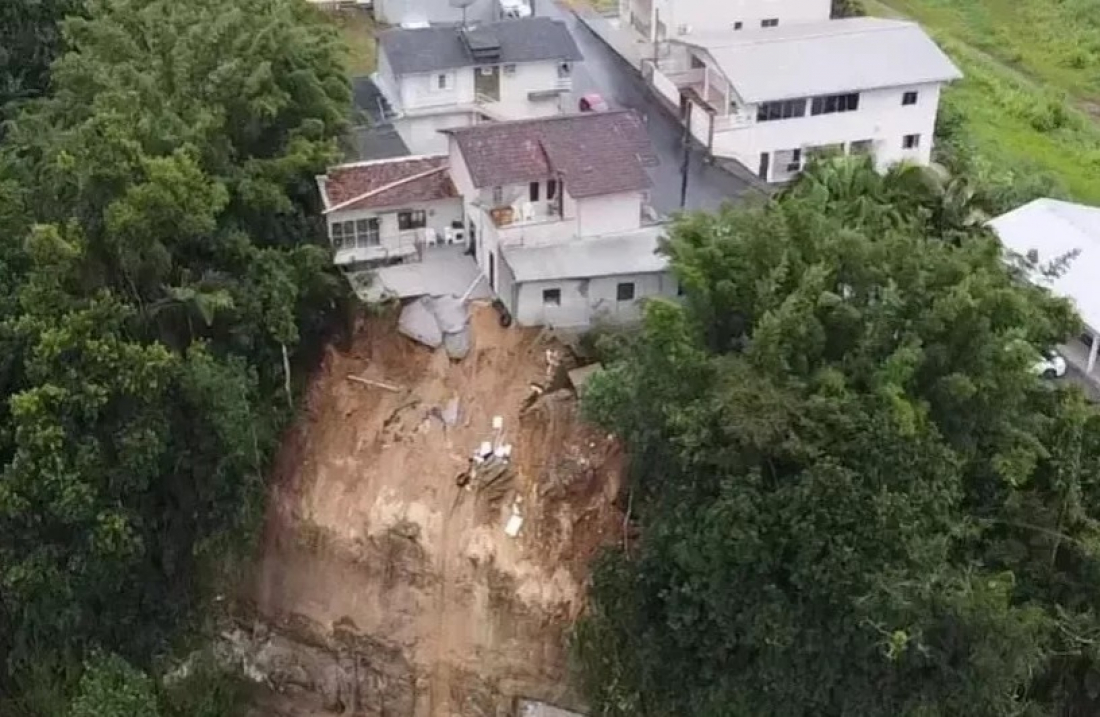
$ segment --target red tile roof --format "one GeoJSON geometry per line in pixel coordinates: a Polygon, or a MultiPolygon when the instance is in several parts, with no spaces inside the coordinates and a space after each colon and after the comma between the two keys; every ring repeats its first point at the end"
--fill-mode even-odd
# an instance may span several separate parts
{"type": "Polygon", "coordinates": [[[470,172],[474,185],[479,188],[537,181],[561,176],[568,193],[577,198],[646,189],[651,185],[645,168],[657,163],[642,121],[632,110],[568,115],[539,119],[484,124],[466,128],[446,130],[456,141],[470,172]]]}
{"type": "Polygon", "coordinates": [[[458,193],[447,171],[448,158],[444,156],[422,156],[390,159],[332,167],[320,183],[326,206],[331,211],[405,206],[421,202],[457,197],[458,193]]]}

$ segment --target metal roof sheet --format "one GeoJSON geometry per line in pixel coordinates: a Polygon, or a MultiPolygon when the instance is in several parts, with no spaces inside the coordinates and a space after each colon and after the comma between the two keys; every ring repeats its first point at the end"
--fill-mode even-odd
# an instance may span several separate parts
{"type": "Polygon", "coordinates": [[[949,81],[962,78],[961,72],[919,25],[911,22],[863,17],[756,30],[693,34],[677,38],[675,42],[704,49],[712,56],[739,96],[748,103],[949,81]]]}
{"type": "Polygon", "coordinates": [[[516,283],[527,282],[637,274],[657,273],[668,270],[668,257],[657,252],[659,238],[664,234],[664,226],[653,226],[622,234],[580,239],[560,244],[526,247],[506,247],[502,249],[504,259],[512,270],[516,283]]]}

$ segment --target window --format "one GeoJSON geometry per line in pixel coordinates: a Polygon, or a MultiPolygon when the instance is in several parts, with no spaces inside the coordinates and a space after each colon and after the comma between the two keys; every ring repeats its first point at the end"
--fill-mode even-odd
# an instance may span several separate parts
{"type": "Polygon", "coordinates": [[[559,78],[563,79],[571,77],[572,68],[571,63],[567,62],[563,62],[558,65],[557,73],[559,78]]]}
{"type": "Polygon", "coordinates": [[[811,114],[816,115],[853,111],[858,110],[860,94],[856,93],[845,94],[815,97],[812,101],[811,114]]]}
{"type": "Polygon", "coordinates": [[[529,197],[531,202],[535,202],[539,201],[540,195],[540,183],[536,181],[534,182],[530,182],[529,187],[529,197]]]}
{"type": "Polygon", "coordinates": [[[859,140],[851,142],[849,149],[850,154],[855,155],[860,155],[871,154],[873,147],[873,140],[859,140]]]}
{"type": "Polygon", "coordinates": [[[802,152],[801,148],[796,148],[791,150],[789,163],[788,161],[786,168],[788,172],[795,172],[800,171],[801,167],[802,152]]]}
{"type": "Polygon", "coordinates": [[[498,206],[503,204],[503,188],[499,186],[493,188],[492,199],[494,206],[498,206]]]}
{"type": "Polygon", "coordinates": [[[907,106],[916,105],[918,100],[918,92],[914,91],[908,91],[903,93],[902,104],[903,106],[907,106]]]}
{"type": "Polygon", "coordinates": [[[776,18],[772,18],[770,19],[763,19],[761,22],[761,27],[766,28],[777,27],[780,21],[776,18]]]}
{"type": "Polygon", "coordinates": [[[617,283],[617,301],[630,301],[634,299],[635,295],[635,286],[633,282],[617,283]]]}
{"type": "Polygon", "coordinates": [[[761,103],[758,107],[757,120],[762,122],[792,118],[805,116],[806,106],[806,99],[796,99],[783,101],[761,103]]]}
{"type": "Polygon", "coordinates": [[[353,221],[336,222],[331,225],[331,237],[335,250],[369,247],[380,245],[379,222],[378,217],[353,221]]]}
{"type": "Polygon", "coordinates": [[[511,76],[515,75],[516,71],[516,64],[507,64],[503,66],[504,75],[511,76]]]}
{"type": "Polygon", "coordinates": [[[546,197],[548,201],[555,199],[557,195],[557,184],[558,184],[556,180],[550,179],[552,180],[548,180],[547,185],[546,197]]]}
{"type": "Polygon", "coordinates": [[[743,27],[743,22],[741,21],[737,21],[733,23],[733,29],[736,30],[741,30],[743,27]]]}
{"type": "Polygon", "coordinates": [[[542,294],[543,298],[543,302],[545,306],[561,306],[561,289],[545,289],[542,294]]]}
{"type": "Polygon", "coordinates": [[[704,62],[697,56],[693,54],[690,57],[690,69],[704,69],[706,66],[704,62]]]}
{"type": "Polygon", "coordinates": [[[426,227],[426,212],[423,210],[409,210],[398,213],[398,228],[402,231],[411,230],[426,227]]]}
{"type": "Polygon", "coordinates": [[[903,137],[903,149],[917,149],[920,145],[920,134],[908,134],[903,137]]]}
{"type": "Polygon", "coordinates": [[[449,85],[449,73],[441,73],[436,76],[436,88],[439,90],[444,90],[448,89],[449,85]]]}

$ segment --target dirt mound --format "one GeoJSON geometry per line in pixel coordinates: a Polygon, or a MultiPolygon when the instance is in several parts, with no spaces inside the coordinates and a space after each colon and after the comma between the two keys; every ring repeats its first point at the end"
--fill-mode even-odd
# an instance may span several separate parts
{"type": "MultiPolygon", "coordinates": [[[[500,715],[515,694],[567,702],[564,632],[581,607],[589,562],[601,545],[619,538],[623,519],[614,506],[623,461],[615,441],[578,421],[575,397],[560,386],[567,352],[537,331],[500,327],[493,309],[477,306],[471,319],[473,350],[458,363],[398,335],[393,317],[365,320],[349,353],[329,352],[308,396],[306,408],[277,461],[274,493],[251,599],[272,625],[292,617],[327,626],[350,626],[413,665],[414,708],[383,712],[397,717],[500,715]],[[455,478],[470,468],[470,456],[485,441],[511,445],[507,495],[493,503],[471,485],[460,489],[455,478]],[[504,530],[515,509],[524,521],[513,538],[504,530]],[[533,384],[548,390],[532,404],[533,384]],[[502,418],[503,433],[494,436],[493,418],[502,418]]],[[[364,705],[346,714],[384,714],[364,705]]]]}

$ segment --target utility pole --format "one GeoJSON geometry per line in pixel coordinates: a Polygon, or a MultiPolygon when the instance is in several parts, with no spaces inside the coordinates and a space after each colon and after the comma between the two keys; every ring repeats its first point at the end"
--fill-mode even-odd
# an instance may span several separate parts
{"type": "Polygon", "coordinates": [[[686,206],[689,176],[691,144],[691,132],[690,128],[692,109],[691,103],[686,93],[681,90],[680,95],[680,114],[683,125],[682,142],[683,154],[681,168],[681,180],[680,209],[683,210],[686,206]]]}

